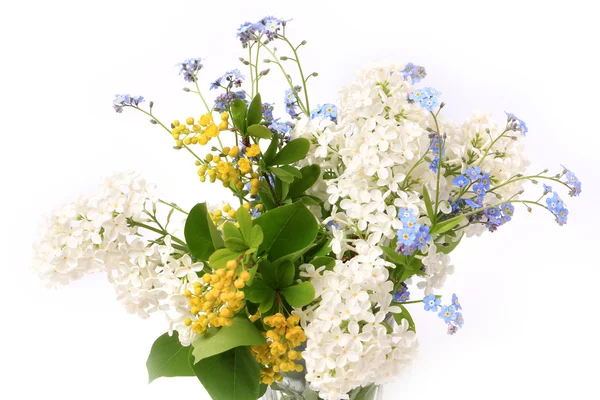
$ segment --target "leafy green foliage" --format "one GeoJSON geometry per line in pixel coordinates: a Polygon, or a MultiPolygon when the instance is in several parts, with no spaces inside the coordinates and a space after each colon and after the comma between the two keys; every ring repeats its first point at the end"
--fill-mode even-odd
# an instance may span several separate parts
{"type": "Polygon", "coordinates": [[[252,283],[244,288],[245,298],[249,301],[257,304],[261,304],[259,308],[261,312],[266,312],[271,309],[276,296],[276,290],[265,282],[263,279],[254,279],[252,283]]]}
{"type": "Polygon", "coordinates": [[[250,243],[252,238],[251,236],[252,228],[252,221],[248,211],[244,207],[240,207],[236,213],[236,217],[239,225],[239,229],[246,243],[250,243]]]}
{"type": "Polygon", "coordinates": [[[224,243],[225,243],[226,248],[234,252],[243,252],[248,249],[248,247],[245,241],[245,240],[239,238],[233,237],[231,238],[226,238],[224,243]]]}
{"type": "Polygon", "coordinates": [[[448,243],[441,244],[437,245],[437,250],[442,253],[447,254],[448,254],[454,250],[458,245],[461,241],[463,236],[464,236],[464,232],[459,239],[458,237],[458,240],[448,243]]]}
{"type": "MultiPolygon", "coordinates": [[[[248,134],[253,135],[250,131],[250,127],[260,123],[262,119],[262,107],[261,96],[258,92],[250,103],[247,114],[247,118],[248,134]]],[[[270,131],[268,136],[270,138],[270,131]]]]}
{"type": "Polygon", "coordinates": [[[313,285],[309,282],[302,282],[302,283],[282,289],[281,293],[282,293],[288,303],[294,307],[302,307],[308,304],[314,300],[315,296],[315,290],[313,285]]]}
{"type": "Polygon", "coordinates": [[[430,234],[433,236],[439,234],[444,233],[452,229],[456,226],[461,223],[464,218],[464,215],[459,215],[449,219],[435,224],[431,229],[430,234]]]}
{"type": "Polygon", "coordinates": [[[235,238],[242,239],[243,241],[243,237],[239,230],[233,223],[229,222],[225,222],[223,225],[223,231],[225,239],[231,238],[235,238]]]}
{"type": "Polygon", "coordinates": [[[246,133],[246,121],[247,107],[245,102],[239,99],[236,99],[231,107],[231,115],[233,124],[238,130],[244,134],[246,133]]]}
{"type": "Polygon", "coordinates": [[[310,264],[311,264],[317,269],[322,266],[325,266],[327,270],[332,270],[336,263],[334,258],[323,256],[313,258],[310,262],[310,264]]]}
{"type": "Polygon", "coordinates": [[[308,140],[303,138],[299,138],[291,141],[284,147],[266,164],[270,166],[275,165],[288,165],[298,161],[306,157],[310,147],[310,144],[308,140]]]}
{"type": "Polygon", "coordinates": [[[289,198],[295,198],[300,196],[316,182],[320,176],[321,170],[318,165],[311,165],[304,167],[300,170],[301,178],[295,180],[290,184],[289,193],[289,198]]]}
{"type": "Polygon", "coordinates": [[[430,196],[428,191],[426,185],[423,185],[422,190],[423,188],[423,198],[426,208],[427,214],[432,224],[434,224],[436,218],[430,196]]]}
{"type": "Polygon", "coordinates": [[[242,346],[261,345],[266,341],[259,331],[250,321],[247,317],[240,315],[233,318],[231,326],[219,328],[209,328],[206,333],[198,335],[194,340],[192,353],[196,363],[202,360],[236,347],[242,346]]]}
{"type": "Polygon", "coordinates": [[[195,375],[188,361],[188,354],[191,348],[182,346],[178,338],[178,333],[175,331],[172,336],[166,333],[157,338],[152,347],[146,363],[150,382],[160,377],[193,376],[195,375]]]}
{"type": "Polygon", "coordinates": [[[257,138],[267,139],[272,137],[272,133],[268,128],[263,125],[257,124],[252,125],[248,126],[247,131],[248,135],[257,138]]]}
{"type": "Polygon", "coordinates": [[[192,208],[187,218],[184,230],[184,234],[190,251],[194,257],[199,260],[206,261],[215,250],[223,247],[224,243],[221,235],[214,225],[208,214],[206,203],[200,203],[192,208]]]}
{"type": "Polygon", "coordinates": [[[219,269],[224,268],[229,260],[238,259],[243,255],[245,251],[235,251],[229,248],[223,248],[225,249],[220,249],[216,251],[209,257],[208,261],[210,265],[213,269],[219,269]]]}
{"type": "Polygon", "coordinates": [[[258,364],[248,347],[236,347],[221,353],[201,360],[194,364],[193,356],[190,352],[190,362],[193,366],[194,372],[213,400],[257,400],[260,390],[260,369],[258,364]]]}
{"type": "Polygon", "coordinates": [[[264,237],[263,242],[259,248],[259,253],[263,254],[267,254],[268,259],[273,261],[311,245],[317,234],[318,226],[313,214],[302,204],[298,202],[290,205],[281,206],[261,215],[260,217],[254,220],[254,224],[260,226],[262,229],[264,237]]]}
{"type": "Polygon", "coordinates": [[[264,259],[259,265],[259,271],[266,283],[273,288],[284,288],[292,285],[295,273],[295,268],[292,262],[287,260],[273,264],[264,259]]]}

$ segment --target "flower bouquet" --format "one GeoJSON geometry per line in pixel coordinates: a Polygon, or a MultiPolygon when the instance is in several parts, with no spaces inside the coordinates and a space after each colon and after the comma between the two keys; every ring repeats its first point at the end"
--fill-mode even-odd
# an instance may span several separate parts
{"type": "Polygon", "coordinates": [[[36,248],[35,265],[40,277],[53,286],[67,284],[89,273],[104,272],[126,310],[143,318],[161,312],[169,319],[168,331],[154,342],[147,363],[150,382],[158,377],[196,376],[214,400],[254,400],[262,397],[296,399],[370,399],[381,395],[381,386],[400,374],[417,355],[416,327],[409,308],[422,307],[440,317],[453,335],[465,324],[461,305],[455,293],[445,301],[438,292],[454,269],[449,256],[463,238],[496,230],[511,220],[518,206],[545,209],[561,226],[567,222],[568,211],[556,189],[566,190],[570,196],[579,196],[582,183],[564,166],[556,173],[528,173],[522,138],[528,131],[526,124],[512,113],[500,125],[478,112],[459,125],[444,117],[440,91],[418,85],[426,75],[425,68],[411,63],[366,69],[341,91],[337,104],[311,105],[307,87],[318,75],[304,72],[299,57],[307,42],[293,44],[286,35],[287,21],[268,16],[256,23],[244,23],[236,33],[246,53],[241,60],[244,72],[237,68],[210,82],[210,89],[218,94],[212,103],[201,89],[203,60],[196,58],[179,63],[180,73],[189,85],[183,90],[199,97],[203,110],[196,116],[164,123],[155,114],[153,101],[146,105],[142,96],[116,95],[114,110],[136,109],[170,136],[176,150],[186,152],[194,159],[200,182],[218,183],[231,191],[230,202],[211,206],[201,203],[188,210],[160,197],[156,187],[133,173],[118,174],[106,179],[98,193],[62,207],[49,218],[47,229],[36,248]],[[269,66],[285,76],[284,113],[260,97],[260,84],[270,73],[269,66]],[[529,198],[523,197],[525,184],[543,183],[529,198]]]}

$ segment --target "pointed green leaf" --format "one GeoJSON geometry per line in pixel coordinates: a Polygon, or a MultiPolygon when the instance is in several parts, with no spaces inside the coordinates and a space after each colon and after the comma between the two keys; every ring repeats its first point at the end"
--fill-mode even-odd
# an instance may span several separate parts
{"type": "Polygon", "coordinates": [[[260,392],[260,367],[248,347],[238,347],[202,360],[194,364],[193,356],[190,352],[190,362],[196,375],[213,400],[256,400],[260,392]]]}
{"type": "Polygon", "coordinates": [[[210,328],[204,333],[196,336],[193,342],[193,348],[192,353],[196,363],[201,360],[226,351],[233,348],[241,346],[261,345],[266,343],[265,339],[254,325],[250,321],[246,316],[241,314],[233,318],[231,326],[219,328],[210,328]]]}
{"type": "Polygon", "coordinates": [[[233,223],[229,222],[225,222],[223,225],[223,230],[225,239],[230,238],[234,238],[242,239],[243,241],[243,237],[239,230],[233,223]]]}
{"type": "Polygon", "coordinates": [[[271,130],[270,130],[266,127],[263,125],[257,124],[252,125],[248,126],[247,131],[248,135],[257,138],[267,139],[271,138],[272,134],[271,130]]]}
{"type": "Polygon", "coordinates": [[[276,137],[272,139],[270,144],[267,150],[263,155],[263,159],[265,164],[268,165],[273,158],[276,154],[278,148],[279,138],[276,137]]]}
{"type": "Polygon", "coordinates": [[[261,123],[262,117],[262,107],[261,96],[258,92],[252,100],[248,109],[247,120],[248,127],[248,132],[250,135],[250,126],[261,123]]]}
{"type": "Polygon", "coordinates": [[[263,204],[266,211],[267,211],[271,210],[275,208],[275,204],[272,195],[268,189],[261,189],[259,192],[259,196],[263,204]]]}
{"type": "Polygon", "coordinates": [[[294,177],[293,175],[282,168],[274,167],[269,167],[269,171],[271,172],[282,181],[288,183],[290,183],[294,181],[294,177]]]}
{"type": "Polygon", "coordinates": [[[289,197],[294,198],[300,196],[316,182],[320,176],[321,170],[318,165],[311,165],[304,167],[300,170],[301,174],[301,179],[297,179],[290,184],[289,197]]]}
{"type": "Polygon", "coordinates": [[[386,246],[379,247],[383,250],[385,255],[388,260],[389,261],[402,266],[406,264],[406,257],[397,253],[394,249],[386,246]]]}
{"type": "Polygon", "coordinates": [[[318,226],[314,216],[304,205],[298,202],[293,204],[282,206],[269,211],[254,220],[255,224],[262,227],[264,238],[258,252],[267,253],[269,260],[275,260],[311,245],[317,234],[318,226]]]}
{"type": "Polygon", "coordinates": [[[179,340],[177,330],[171,336],[167,333],[160,336],[153,344],[148,358],[146,364],[150,382],[160,377],[195,376],[194,372],[188,362],[188,355],[191,348],[182,346],[179,340]]]}
{"type": "Polygon", "coordinates": [[[461,223],[464,218],[464,215],[459,215],[449,219],[436,224],[432,227],[430,232],[431,236],[432,236],[446,232],[452,229],[456,226],[461,223]]]}
{"type": "Polygon", "coordinates": [[[225,244],[226,248],[234,252],[244,252],[248,249],[248,245],[246,244],[245,240],[233,237],[225,239],[225,244]]]}
{"type": "Polygon", "coordinates": [[[428,192],[426,185],[423,185],[422,189],[423,191],[423,199],[425,204],[428,217],[430,220],[433,225],[435,222],[435,216],[433,206],[431,202],[431,199],[428,192]]]}
{"type": "Polygon", "coordinates": [[[231,107],[231,114],[233,125],[243,133],[246,134],[246,120],[247,106],[245,102],[239,99],[236,99],[231,107]]]}
{"type": "Polygon", "coordinates": [[[244,239],[248,245],[251,241],[252,220],[247,209],[241,206],[236,213],[236,218],[238,222],[240,231],[244,239]]]}
{"type": "Polygon", "coordinates": [[[251,240],[250,247],[255,248],[257,248],[262,244],[264,236],[263,235],[262,228],[258,225],[254,225],[251,232],[251,240]]]}
{"type": "Polygon", "coordinates": [[[256,277],[250,285],[245,286],[243,290],[245,294],[245,299],[254,303],[261,303],[267,300],[272,294],[273,298],[275,294],[275,290],[270,286],[262,279],[256,277]]]}
{"type": "Polygon", "coordinates": [[[259,265],[259,270],[263,278],[267,284],[276,289],[288,287],[292,284],[295,273],[295,268],[292,262],[288,260],[284,260],[276,263],[271,263],[265,260],[263,260],[259,265]]]}
{"type": "Polygon", "coordinates": [[[286,165],[279,167],[296,178],[302,178],[302,176],[301,171],[297,169],[297,168],[290,165],[286,165]]]}
{"type": "Polygon", "coordinates": [[[297,308],[302,307],[308,304],[314,300],[315,294],[315,290],[313,285],[309,282],[302,282],[302,283],[284,288],[281,292],[288,303],[292,306],[297,308]]]}
{"type": "Polygon", "coordinates": [[[185,224],[184,235],[190,251],[194,257],[199,260],[206,261],[215,250],[223,247],[224,243],[220,233],[216,228],[211,220],[205,203],[200,203],[193,207],[188,216],[185,224]]]}
{"type": "Polygon", "coordinates": [[[234,251],[228,248],[224,248],[216,251],[210,256],[208,261],[210,265],[213,269],[219,269],[224,268],[229,260],[237,260],[243,255],[244,251],[234,251]]]}
{"type": "Polygon", "coordinates": [[[288,165],[298,161],[306,157],[310,147],[310,144],[308,140],[303,138],[299,138],[291,141],[276,154],[273,158],[267,165],[288,165]]]}

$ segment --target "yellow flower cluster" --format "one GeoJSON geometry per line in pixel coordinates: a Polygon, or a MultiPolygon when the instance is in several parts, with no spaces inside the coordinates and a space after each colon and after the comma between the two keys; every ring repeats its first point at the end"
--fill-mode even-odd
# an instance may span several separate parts
{"type": "Polygon", "coordinates": [[[222,182],[224,187],[235,187],[239,190],[243,189],[244,185],[242,178],[244,174],[241,170],[236,168],[232,162],[228,161],[225,157],[228,156],[235,157],[239,153],[239,149],[236,145],[234,148],[229,148],[225,147],[222,152],[224,157],[218,156],[220,155],[207,154],[205,158],[206,163],[199,166],[198,173],[201,182],[205,182],[207,177],[211,183],[216,181],[217,179],[222,182]]]}
{"type": "Polygon", "coordinates": [[[207,273],[203,275],[202,282],[195,282],[193,288],[193,292],[187,289],[184,294],[188,299],[191,313],[195,318],[186,318],[184,322],[186,326],[191,326],[192,330],[198,334],[203,333],[209,326],[216,327],[230,326],[236,313],[244,307],[244,292],[240,291],[245,285],[250,278],[250,273],[245,270],[240,273],[238,278],[236,275],[238,264],[236,260],[231,260],[226,263],[226,268],[216,270],[213,274],[207,273]]]}
{"type": "Polygon", "coordinates": [[[225,112],[221,114],[221,122],[217,125],[213,120],[213,116],[209,113],[201,115],[198,121],[195,121],[193,117],[188,117],[183,125],[179,120],[173,121],[171,125],[171,133],[176,143],[176,147],[181,147],[185,144],[186,145],[196,144],[205,145],[213,138],[218,136],[220,131],[228,129],[228,122],[229,114],[225,112]]]}
{"type": "Polygon", "coordinates": [[[254,157],[258,155],[261,151],[258,145],[256,144],[252,144],[250,147],[246,148],[245,153],[247,157],[254,157]]]}
{"type": "MultiPolygon", "coordinates": [[[[237,211],[230,206],[229,204],[225,204],[222,209],[218,209],[213,212],[209,212],[212,221],[216,226],[220,226],[224,221],[236,219],[237,211]]],[[[250,203],[245,203],[241,206],[250,211],[251,207],[250,203]]],[[[261,213],[263,210],[263,205],[259,203],[255,206],[261,213]]]]}
{"type": "Polygon", "coordinates": [[[251,350],[256,359],[261,365],[261,383],[269,385],[276,381],[281,381],[282,377],[281,372],[303,371],[303,365],[293,362],[301,359],[301,352],[293,350],[307,340],[304,330],[298,325],[300,318],[295,315],[286,318],[281,312],[269,317],[265,317],[263,321],[266,326],[273,328],[263,334],[268,340],[267,344],[260,346],[252,346],[251,350]]]}

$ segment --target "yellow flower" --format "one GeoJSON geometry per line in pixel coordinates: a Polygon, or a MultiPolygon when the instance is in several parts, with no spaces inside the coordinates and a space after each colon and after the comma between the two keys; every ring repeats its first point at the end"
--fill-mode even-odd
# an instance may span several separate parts
{"type": "Polygon", "coordinates": [[[250,162],[247,158],[242,158],[238,161],[238,165],[240,170],[243,174],[249,173],[252,169],[250,162]]]}
{"type": "Polygon", "coordinates": [[[250,157],[254,157],[261,153],[259,146],[256,144],[252,144],[250,147],[246,148],[245,152],[246,156],[250,157]]]}

